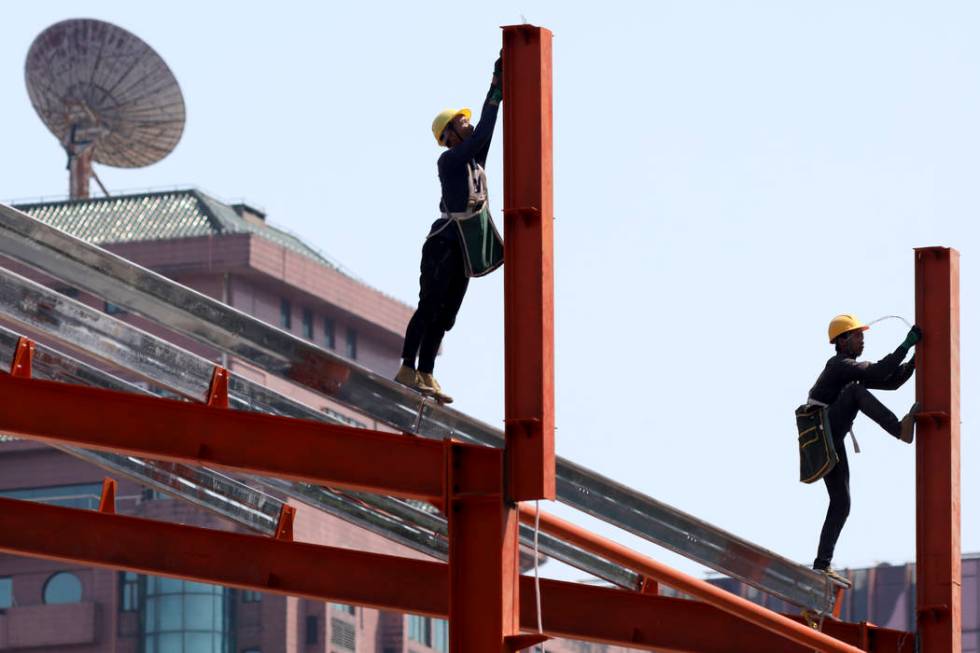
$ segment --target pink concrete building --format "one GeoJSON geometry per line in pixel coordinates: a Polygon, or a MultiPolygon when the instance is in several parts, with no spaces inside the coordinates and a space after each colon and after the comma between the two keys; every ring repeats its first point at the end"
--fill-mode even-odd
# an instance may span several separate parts
{"type": "MultiPolygon", "coordinates": [[[[159,653],[429,653],[448,651],[446,622],[428,618],[162,578],[0,555],[0,651],[159,653]]],[[[264,214],[243,204],[226,205],[195,189],[19,206],[36,218],[110,250],[258,318],[337,352],[383,375],[392,376],[399,365],[401,338],[413,309],[354,278],[296,237],[266,224],[264,214]]],[[[0,495],[91,509],[97,507],[104,471],[54,449],[31,442],[6,439],[0,443],[0,495]]],[[[295,540],[414,557],[421,554],[298,503],[295,540]]],[[[119,486],[118,512],[218,529],[237,528],[215,515],[125,480],[119,486]]],[[[334,411],[364,426],[377,427],[371,419],[233,360],[221,362],[228,368],[322,410],[334,411]]],[[[163,330],[114,306],[83,295],[80,299],[218,362],[218,353],[163,330]]],[[[623,651],[599,645],[554,641],[539,649],[550,653],[623,651]]],[[[79,297],[78,291],[63,283],[52,284],[62,292],[79,297]]]]}

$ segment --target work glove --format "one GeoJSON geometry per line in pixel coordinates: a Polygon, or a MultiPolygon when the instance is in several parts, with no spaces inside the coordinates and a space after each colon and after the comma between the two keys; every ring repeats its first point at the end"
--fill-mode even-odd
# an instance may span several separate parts
{"type": "Polygon", "coordinates": [[[502,99],[503,94],[502,87],[502,60],[499,56],[494,65],[494,74],[489,95],[490,99],[495,103],[499,103],[502,99]]]}
{"type": "Polygon", "coordinates": [[[917,344],[922,338],[922,333],[921,328],[914,324],[910,330],[904,341],[903,341],[901,346],[907,351],[917,344]]]}

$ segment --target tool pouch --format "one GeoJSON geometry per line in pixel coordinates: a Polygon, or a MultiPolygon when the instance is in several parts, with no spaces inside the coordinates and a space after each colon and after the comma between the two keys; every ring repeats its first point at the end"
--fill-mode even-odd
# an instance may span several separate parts
{"type": "Polygon", "coordinates": [[[804,483],[812,483],[820,479],[832,470],[839,460],[834,447],[826,408],[822,406],[810,405],[802,405],[795,410],[798,433],[798,440],[800,456],[800,481],[804,483]]]}
{"type": "Polygon", "coordinates": [[[449,214],[457,227],[464,255],[465,270],[467,277],[480,277],[491,273],[503,264],[503,243],[490,214],[488,202],[483,202],[479,209],[465,214],[449,214]]]}

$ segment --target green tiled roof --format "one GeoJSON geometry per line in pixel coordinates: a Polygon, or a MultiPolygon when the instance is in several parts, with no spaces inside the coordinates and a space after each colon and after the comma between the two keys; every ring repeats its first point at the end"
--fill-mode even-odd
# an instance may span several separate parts
{"type": "Polygon", "coordinates": [[[20,204],[15,207],[34,218],[93,244],[159,240],[240,233],[252,233],[332,267],[338,266],[294,236],[272,226],[255,224],[240,217],[232,207],[219,201],[196,189],[189,189],[80,200],[70,200],[29,204],[20,204]]]}

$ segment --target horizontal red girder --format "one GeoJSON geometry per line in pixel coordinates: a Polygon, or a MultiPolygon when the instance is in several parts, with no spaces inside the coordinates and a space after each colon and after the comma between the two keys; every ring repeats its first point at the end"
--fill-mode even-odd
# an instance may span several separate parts
{"type": "MultiPolygon", "coordinates": [[[[439,563],[195,527],[120,515],[95,512],[0,498],[0,552],[177,577],[243,588],[443,617],[448,613],[448,566],[439,563]]],[[[606,642],[643,649],[687,650],[708,653],[748,650],[760,653],[803,653],[808,650],[703,603],[558,581],[541,580],[543,630],[553,636],[606,642]]],[[[537,630],[533,578],[521,577],[522,628],[537,630]]],[[[897,646],[904,633],[868,627],[878,647],[868,650],[911,652],[912,636],[904,647],[897,646]]],[[[845,641],[857,643],[864,637],[863,626],[827,622],[825,630],[845,641]]]]}
{"type": "MultiPolygon", "coordinates": [[[[312,483],[406,497],[437,499],[444,494],[444,446],[442,442],[293,418],[230,410],[186,402],[0,374],[0,395],[5,403],[0,415],[0,432],[152,459],[217,467],[312,483]]],[[[502,452],[493,448],[453,443],[459,452],[456,458],[465,469],[457,475],[458,491],[480,494],[500,494],[502,481],[502,452]]]]}
{"type": "Polygon", "coordinates": [[[853,647],[786,618],[781,615],[724,590],[707,582],[671,568],[659,562],[548,513],[537,514],[527,506],[521,506],[521,520],[534,525],[537,516],[542,531],[631,569],[645,577],[665,584],[677,590],[706,602],[725,612],[752,623],[801,645],[821,651],[844,653],[857,653],[853,647]]]}
{"type": "MultiPolygon", "coordinates": [[[[635,648],[706,653],[730,653],[734,651],[750,651],[754,653],[811,653],[814,649],[796,644],[703,602],[551,580],[541,580],[542,621],[545,631],[554,636],[619,644],[635,648]]],[[[859,624],[828,620],[823,624],[825,633],[846,643],[863,648],[862,642],[869,641],[871,646],[865,650],[895,653],[913,653],[915,637],[909,633],[859,624]]],[[[535,611],[533,578],[521,577],[521,623],[525,629],[536,629],[537,619],[535,611]]]]}

